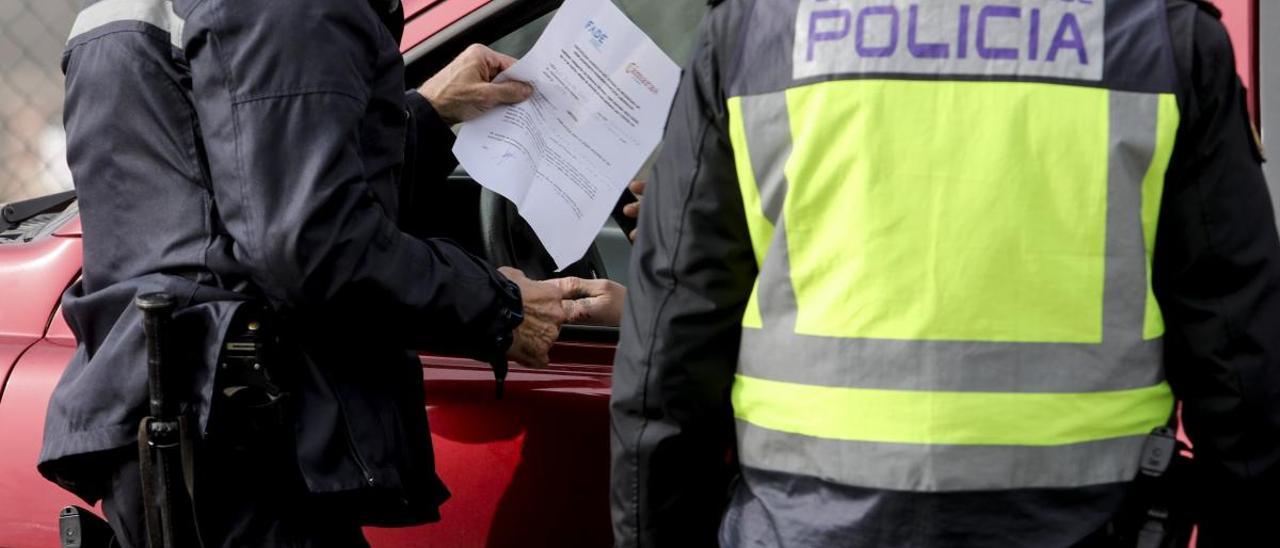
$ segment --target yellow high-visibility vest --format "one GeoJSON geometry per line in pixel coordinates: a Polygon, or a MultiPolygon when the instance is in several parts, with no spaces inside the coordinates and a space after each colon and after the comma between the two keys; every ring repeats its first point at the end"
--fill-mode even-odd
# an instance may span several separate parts
{"type": "Polygon", "coordinates": [[[1129,481],[1135,477],[1146,434],[1167,422],[1174,404],[1161,367],[1163,320],[1151,290],[1151,258],[1163,185],[1179,122],[1170,48],[1158,25],[1145,31],[1123,26],[1163,2],[970,1],[800,0],[795,9],[793,36],[756,38],[747,30],[745,60],[786,46],[791,65],[742,72],[728,87],[730,133],[741,191],[760,273],[744,318],[738,373],[732,392],[741,461],[752,468],[813,476],[844,485],[917,492],[1063,488],[1129,481]]]}

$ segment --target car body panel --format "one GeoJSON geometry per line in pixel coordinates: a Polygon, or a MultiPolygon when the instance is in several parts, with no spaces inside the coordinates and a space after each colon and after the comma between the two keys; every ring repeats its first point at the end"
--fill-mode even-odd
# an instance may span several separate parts
{"type": "MultiPolygon", "coordinates": [[[[8,378],[15,365],[27,350],[40,339],[36,338],[0,335],[0,404],[3,400],[4,390],[7,385],[8,378]]],[[[0,530],[0,540],[3,540],[3,532],[0,530]]],[[[0,504],[0,513],[3,513],[3,506],[0,504]]],[[[0,462],[4,458],[0,456],[0,462]]]]}
{"type": "Polygon", "coordinates": [[[5,438],[4,451],[0,453],[0,494],[20,494],[0,499],[0,546],[48,546],[56,543],[56,511],[64,505],[80,502],[72,495],[55,487],[36,473],[35,465],[43,435],[43,424],[49,396],[74,349],[74,339],[67,328],[64,338],[50,340],[47,331],[63,291],[77,275],[81,267],[81,242],[79,238],[48,235],[24,244],[0,244],[0,337],[0,430],[5,438]]]}
{"type": "Polygon", "coordinates": [[[607,486],[608,462],[608,406],[611,367],[613,345],[562,342],[553,350],[552,365],[543,371],[512,367],[503,400],[494,401],[494,378],[487,364],[464,359],[433,356],[422,356],[430,422],[438,472],[454,495],[441,509],[440,523],[409,529],[367,529],[368,537],[375,546],[602,546],[611,544],[607,486]]]}
{"type": "Polygon", "coordinates": [[[406,22],[401,41],[401,52],[406,52],[467,15],[489,3],[492,0],[406,0],[405,4],[406,22]]]}
{"type": "Polygon", "coordinates": [[[40,376],[39,371],[53,371],[54,383],[69,360],[69,354],[49,360],[42,349],[50,343],[44,336],[61,294],[80,269],[81,256],[80,239],[47,236],[28,243],[0,245],[0,430],[5,440],[0,456],[0,546],[39,546],[38,538],[57,539],[43,535],[55,525],[56,510],[75,498],[41,478],[35,471],[36,454],[42,439],[43,418],[53,385],[32,381],[32,375],[40,376]]]}
{"type": "Polygon", "coordinates": [[[10,244],[0,245],[0,301],[0,336],[39,338],[43,336],[62,293],[80,269],[81,253],[80,238],[56,237],[39,238],[24,244],[10,244]]]}
{"type": "Polygon", "coordinates": [[[77,215],[54,230],[52,234],[55,236],[80,238],[82,235],[82,225],[80,217],[77,215]]]}
{"type": "Polygon", "coordinates": [[[0,460],[0,492],[5,500],[0,503],[0,547],[57,547],[57,513],[60,508],[72,504],[87,506],[84,502],[37,475],[35,467],[43,436],[43,426],[49,397],[74,351],[74,341],[52,341],[45,339],[36,343],[24,354],[22,360],[9,377],[3,397],[0,401],[0,430],[5,438],[3,456],[0,460]]]}
{"type": "Polygon", "coordinates": [[[75,347],[76,341],[75,337],[62,313],[62,308],[60,303],[50,322],[49,326],[44,339],[75,347]]]}

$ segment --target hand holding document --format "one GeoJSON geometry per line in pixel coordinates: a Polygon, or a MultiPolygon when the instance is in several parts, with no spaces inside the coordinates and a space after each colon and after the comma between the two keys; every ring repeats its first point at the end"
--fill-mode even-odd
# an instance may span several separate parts
{"type": "Polygon", "coordinates": [[[561,270],[583,256],[603,225],[618,198],[659,142],[679,78],[679,68],[609,0],[567,0],[527,55],[498,78],[522,80],[535,86],[532,98],[524,103],[498,107],[462,126],[453,152],[475,181],[513,201],[561,270]]]}

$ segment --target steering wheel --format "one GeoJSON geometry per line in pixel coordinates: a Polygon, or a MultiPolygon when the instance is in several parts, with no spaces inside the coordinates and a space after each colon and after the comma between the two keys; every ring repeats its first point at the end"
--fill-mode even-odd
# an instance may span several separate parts
{"type": "Polygon", "coordinates": [[[494,266],[508,266],[520,269],[530,278],[537,280],[572,276],[586,279],[607,278],[607,273],[603,259],[595,244],[591,245],[582,259],[557,272],[555,263],[532,229],[519,214],[516,206],[504,197],[486,188],[481,190],[479,205],[479,220],[483,250],[494,266]]]}

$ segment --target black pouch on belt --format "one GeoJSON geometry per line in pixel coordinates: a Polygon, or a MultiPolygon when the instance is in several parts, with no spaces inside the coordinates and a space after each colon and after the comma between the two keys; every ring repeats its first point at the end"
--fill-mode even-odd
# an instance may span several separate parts
{"type": "Polygon", "coordinates": [[[289,393],[283,387],[288,386],[287,373],[280,351],[279,335],[270,312],[261,306],[246,304],[239,309],[222,344],[215,381],[208,428],[209,441],[235,448],[248,448],[275,444],[282,441],[290,431],[287,427],[291,422],[289,393]]]}

